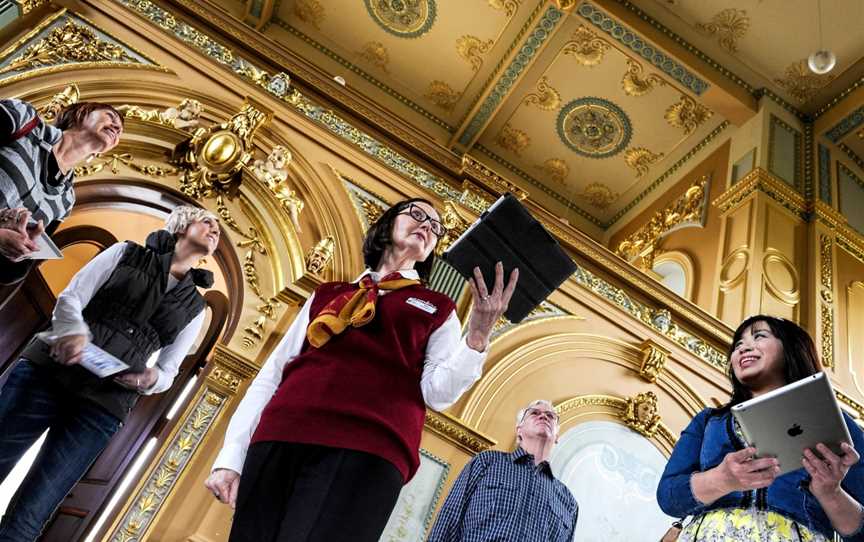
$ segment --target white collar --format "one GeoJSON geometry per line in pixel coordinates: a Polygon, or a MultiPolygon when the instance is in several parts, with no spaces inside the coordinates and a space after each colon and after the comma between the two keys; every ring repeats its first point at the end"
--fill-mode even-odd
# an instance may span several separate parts
{"type": "MultiPolygon", "coordinates": [[[[381,273],[379,273],[370,269],[367,269],[362,273],[353,281],[354,283],[358,282],[367,275],[371,276],[372,280],[377,283],[382,277],[381,273]]],[[[416,269],[401,269],[397,271],[403,278],[411,280],[419,280],[419,275],[416,269]]]]}

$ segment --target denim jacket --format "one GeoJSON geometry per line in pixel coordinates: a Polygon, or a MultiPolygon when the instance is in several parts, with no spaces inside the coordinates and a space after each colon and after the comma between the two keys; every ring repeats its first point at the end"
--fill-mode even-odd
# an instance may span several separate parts
{"type": "MultiPolygon", "coordinates": [[[[779,513],[812,531],[822,533],[831,540],[834,530],[816,498],[809,491],[810,476],[803,467],[780,476],[768,487],[762,489],[730,493],[705,506],[694,497],[690,482],[691,474],[708,470],[721,463],[726,454],[742,449],[744,445],[734,432],[731,414],[727,411],[717,414],[715,409],[707,408],[699,413],[684,430],[674,449],[661,478],[657,491],[658,504],[665,513],[674,517],[696,516],[711,510],[723,508],[747,508],[754,507],[779,513]]],[[[864,458],[851,467],[841,486],[859,503],[864,503],[864,458]]],[[[844,417],[856,451],[864,456],[864,433],[845,412],[844,417]]],[[[842,540],[849,542],[864,542],[864,521],[856,531],[842,540]]]]}

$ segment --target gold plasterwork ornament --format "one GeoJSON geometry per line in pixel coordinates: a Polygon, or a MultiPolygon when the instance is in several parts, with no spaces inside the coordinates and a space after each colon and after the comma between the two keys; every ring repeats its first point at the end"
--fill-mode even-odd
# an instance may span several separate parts
{"type": "Polygon", "coordinates": [[[509,192],[521,201],[528,197],[529,193],[508,181],[466,153],[462,158],[462,166],[460,173],[464,175],[469,175],[494,193],[502,194],[509,192]]]}
{"type": "Polygon", "coordinates": [[[526,132],[512,127],[508,123],[503,126],[496,139],[496,143],[501,147],[519,156],[522,150],[528,147],[531,141],[526,132]]]}
{"type": "Polygon", "coordinates": [[[609,187],[602,183],[597,182],[586,185],[584,191],[578,196],[586,201],[592,206],[600,210],[604,210],[609,207],[612,203],[618,199],[619,194],[612,191],[609,187]]]}
{"type": "Polygon", "coordinates": [[[661,418],[658,412],[658,399],[656,395],[653,391],[647,391],[627,399],[626,406],[621,416],[622,419],[627,426],[648,438],[654,438],[660,424],[661,418]]]}
{"type": "Polygon", "coordinates": [[[510,17],[515,14],[522,1],[523,0],[487,0],[489,6],[497,10],[501,10],[505,11],[506,15],[510,17]]]}
{"type": "Polygon", "coordinates": [[[616,253],[629,262],[641,258],[637,265],[644,269],[651,269],[658,244],[662,237],[671,231],[686,226],[703,226],[706,209],[706,197],[708,182],[708,177],[702,177],[691,185],[684,194],[653,215],[648,222],[620,243],[616,249],[616,253]]]}
{"type": "Polygon", "coordinates": [[[0,74],[18,71],[24,71],[44,67],[72,63],[101,62],[122,62],[135,63],[139,61],[131,56],[119,45],[103,40],[91,29],[76,23],[72,20],[67,20],[64,25],[54,28],[46,37],[31,45],[18,57],[12,59],[7,65],[0,69],[0,74]]]}
{"type": "Polygon", "coordinates": [[[465,60],[470,63],[472,70],[476,72],[482,67],[483,61],[483,56],[491,49],[494,44],[494,40],[482,40],[476,36],[468,35],[464,35],[457,40],[456,45],[456,50],[458,55],[465,60]]]}
{"type": "Polygon", "coordinates": [[[792,64],[787,67],[782,78],[776,78],[774,82],[787,91],[792,98],[800,104],[805,104],[812,98],[823,88],[835,78],[834,73],[818,74],[814,73],[809,69],[806,58],[792,64]]]}
{"type": "Polygon", "coordinates": [[[542,76],[537,82],[536,88],[536,92],[527,94],[522,102],[527,105],[533,105],[544,111],[553,111],[559,107],[561,103],[561,93],[551,86],[546,76],[542,76]]]}
{"type": "Polygon", "coordinates": [[[363,45],[362,49],[356,54],[361,58],[373,66],[379,69],[385,73],[388,73],[389,54],[385,46],[380,41],[369,41],[363,45]]]}
{"type": "Polygon", "coordinates": [[[697,29],[709,35],[714,36],[718,39],[719,45],[729,52],[734,53],[738,51],[737,41],[744,37],[750,27],[751,21],[745,9],[726,8],[713,16],[710,22],[706,23],[698,23],[695,25],[697,29]]]}
{"type": "Polygon", "coordinates": [[[655,153],[643,147],[634,147],[624,152],[625,164],[636,172],[636,179],[648,173],[651,165],[662,159],[665,153],[655,153]]]}
{"type": "Polygon", "coordinates": [[[462,215],[457,208],[454,202],[450,200],[445,200],[442,211],[440,215],[442,225],[448,230],[439,240],[435,248],[436,255],[440,256],[449,248],[451,244],[463,234],[471,224],[471,221],[462,215]]]}
{"type": "Polygon", "coordinates": [[[208,128],[199,128],[194,131],[192,136],[175,147],[173,156],[173,160],[183,171],[179,181],[181,191],[194,199],[203,199],[223,193],[233,197],[240,185],[242,168],[252,161],[252,138],[256,130],[271,119],[272,114],[264,112],[258,108],[247,98],[240,111],[225,122],[208,128]]]}
{"type": "Polygon", "coordinates": [[[291,221],[297,232],[301,232],[299,217],[304,207],[304,203],[290,185],[288,181],[288,167],[292,159],[291,151],[280,145],[275,145],[265,160],[257,159],[250,168],[253,176],[268,187],[271,192],[289,214],[291,221]]]}
{"type": "Polygon", "coordinates": [[[152,122],[183,130],[188,130],[198,126],[203,109],[203,105],[198,100],[187,98],[180,102],[177,106],[167,108],[163,110],[155,109],[145,109],[135,105],[121,105],[116,109],[123,114],[125,119],[136,119],[148,122],[152,122]]]}
{"type": "Polygon", "coordinates": [[[40,116],[46,121],[51,122],[55,121],[60,112],[65,108],[79,101],[80,97],[80,91],[76,84],[73,83],[68,85],[60,92],[54,95],[48,104],[40,110],[40,116]]]}
{"type": "Polygon", "coordinates": [[[26,15],[31,11],[43,5],[47,4],[51,0],[14,0],[20,7],[22,15],[26,15]]]}
{"type": "Polygon", "coordinates": [[[582,66],[596,66],[602,61],[605,54],[610,48],[609,43],[596,35],[584,25],[580,25],[571,37],[571,41],[567,42],[564,47],[562,52],[566,55],[571,56],[577,60],[582,66]]]}
{"type": "Polygon", "coordinates": [[[457,92],[444,81],[434,80],[429,84],[427,92],[424,96],[437,106],[448,111],[452,110],[461,97],[461,93],[457,92]]]}
{"type": "Polygon", "coordinates": [[[640,63],[630,59],[626,60],[628,67],[622,78],[621,84],[622,88],[627,95],[636,97],[645,95],[658,86],[665,86],[666,82],[662,78],[655,74],[644,75],[644,69],[640,63]]]}
{"type": "Polygon", "coordinates": [[[326,15],[324,8],[318,0],[295,0],[294,4],[293,13],[299,20],[313,27],[317,30],[320,30],[320,26],[326,15]]]}
{"type": "Polygon", "coordinates": [[[159,178],[175,175],[179,172],[179,169],[165,164],[142,163],[137,160],[129,153],[113,153],[113,154],[88,162],[74,168],[75,178],[82,178],[96,174],[106,169],[116,176],[120,171],[120,166],[123,165],[132,170],[150,177],[159,178]]]}
{"type": "Polygon", "coordinates": [[[545,161],[542,166],[534,166],[538,169],[543,172],[543,174],[557,182],[562,183],[565,181],[570,172],[570,169],[567,163],[563,159],[553,158],[545,161]]]}
{"type": "Polygon", "coordinates": [[[691,133],[703,123],[709,119],[713,114],[711,110],[687,96],[681,95],[680,100],[668,108],[665,113],[664,118],[670,126],[683,129],[685,135],[691,133]]]}
{"type": "Polygon", "coordinates": [[[641,353],[640,368],[639,375],[649,382],[654,383],[666,364],[670,351],[658,345],[650,340],[646,340],[639,346],[641,353]]]}
{"type": "Polygon", "coordinates": [[[446,413],[427,409],[424,427],[465,451],[473,455],[490,449],[497,444],[497,441],[470,427],[460,420],[446,413]]]}
{"type": "Polygon", "coordinates": [[[333,236],[329,235],[319,241],[310,251],[306,257],[306,265],[307,271],[313,274],[320,275],[326,270],[332,260],[335,253],[335,240],[333,236]]]}

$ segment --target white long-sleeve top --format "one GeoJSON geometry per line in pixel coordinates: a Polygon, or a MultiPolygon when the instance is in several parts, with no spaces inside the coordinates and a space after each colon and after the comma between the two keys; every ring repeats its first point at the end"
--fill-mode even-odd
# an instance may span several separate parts
{"type": "MultiPolygon", "coordinates": [[[[314,293],[305,303],[282,339],[267,359],[258,374],[253,380],[229,423],[223,445],[211,469],[230,469],[240,474],[250,442],[259,421],[261,413],[280,385],[284,367],[300,354],[310,321],[310,308],[314,298],[314,293]]],[[[420,385],[425,404],[434,410],[443,410],[453,404],[481,375],[487,352],[478,352],[470,348],[463,337],[459,320],[454,309],[443,324],[430,335],[426,348],[424,364],[420,385]]],[[[419,274],[413,269],[399,271],[403,278],[417,279],[419,274]]],[[[378,273],[367,270],[353,282],[358,281],[368,274],[377,283],[382,276],[378,273]]],[[[387,295],[388,290],[381,290],[378,295],[387,295]]]]}
{"type": "MultiPolygon", "coordinates": [[[[82,334],[91,337],[89,329],[83,317],[83,311],[95,294],[106,282],[118,264],[127,245],[124,241],[114,244],[96,256],[77,272],[67,286],[58,297],[52,317],[52,327],[38,334],[38,338],[48,344],[53,344],[57,339],[65,336],[82,334]]],[[[160,349],[154,366],[157,370],[157,379],[153,386],[139,392],[145,395],[160,393],[170,388],[179,369],[180,364],[192,347],[204,322],[205,315],[203,310],[182,329],[173,343],[160,349]]],[[[167,292],[180,282],[169,273],[167,292]]]]}

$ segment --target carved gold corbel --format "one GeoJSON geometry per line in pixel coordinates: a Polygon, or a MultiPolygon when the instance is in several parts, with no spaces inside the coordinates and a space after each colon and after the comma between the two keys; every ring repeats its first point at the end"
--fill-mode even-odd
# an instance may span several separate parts
{"type": "Polygon", "coordinates": [[[647,381],[654,383],[666,364],[670,351],[656,344],[652,340],[648,339],[640,345],[641,357],[641,361],[639,374],[647,381]]]}

